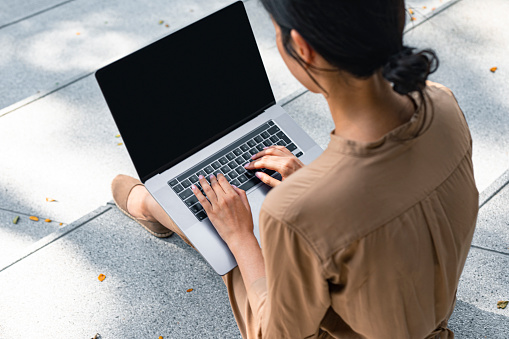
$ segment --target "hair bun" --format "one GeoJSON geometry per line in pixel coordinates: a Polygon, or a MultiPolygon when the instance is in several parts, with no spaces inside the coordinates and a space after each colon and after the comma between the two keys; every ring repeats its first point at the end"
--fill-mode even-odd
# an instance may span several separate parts
{"type": "Polygon", "coordinates": [[[393,89],[398,93],[404,95],[414,91],[421,91],[425,88],[427,79],[430,74],[436,71],[438,67],[438,59],[434,51],[429,49],[414,53],[415,48],[404,47],[400,52],[390,58],[388,62],[383,69],[383,77],[393,84],[393,89]]]}

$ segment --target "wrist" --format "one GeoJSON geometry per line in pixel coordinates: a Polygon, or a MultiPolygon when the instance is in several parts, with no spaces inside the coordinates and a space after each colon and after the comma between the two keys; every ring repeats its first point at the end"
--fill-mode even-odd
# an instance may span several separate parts
{"type": "Polygon", "coordinates": [[[243,234],[240,234],[232,237],[227,243],[230,250],[234,255],[235,256],[240,251],[246,250],[246,248],[253,246],[255,246],[259,248],[259,245],[257,240],[253,233],[247,233],[243,234]]]}

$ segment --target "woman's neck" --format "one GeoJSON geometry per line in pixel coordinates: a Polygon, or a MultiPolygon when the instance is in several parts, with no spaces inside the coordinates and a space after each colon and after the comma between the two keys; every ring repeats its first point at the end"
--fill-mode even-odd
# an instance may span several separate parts
{"type": "Polygon", "coordinates": [[[326,96],[335,126],[335,134],[350,140],[364,142],[372,142],[379,139],[392,130],[409,121],[415,110],[413,102],[409,97],[397,94],[379,72],[367,79],[362,80],[351,77],[345,78],[331,77],[327,84],[328,97],[326,96]]]}

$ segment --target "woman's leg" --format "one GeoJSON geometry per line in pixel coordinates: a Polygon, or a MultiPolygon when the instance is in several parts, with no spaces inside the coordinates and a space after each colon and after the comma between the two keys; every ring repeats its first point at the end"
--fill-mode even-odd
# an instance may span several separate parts
{"type": "Polygon", "coordinates": [[[194,247],[176,224],[167,214],[161,206],[157,202],[143,185],[140,185],[133,188],[128,197],[127,204],[127,208],[129,213],[136,218],[137,218],[160,223],[165,227],[179,235],[184,241],[192,247],[194,247]]]}

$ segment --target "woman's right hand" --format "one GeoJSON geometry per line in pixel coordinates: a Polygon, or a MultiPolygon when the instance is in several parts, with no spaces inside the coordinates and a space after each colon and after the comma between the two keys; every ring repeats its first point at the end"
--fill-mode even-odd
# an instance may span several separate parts
{"type": "MultiPolygon", "coordinates": [[[[266,148],[252,157],[253,161],[244,167],[248,170],[267,169],[275,171],[280,173],[283,181],[289,176],[304,166],[302,162],[285,147],[281,146],[271,146],[266,148]]],[[[256,172],[256,176],[263,182],[272,187],[279,185],[281,181],[276,179],[265,173],[260,171],[261,172],[256,172]]]]}

